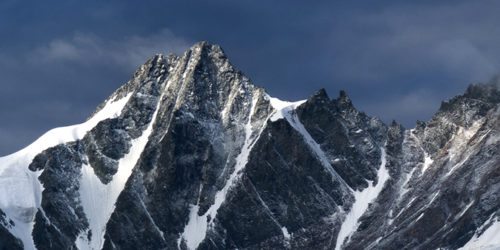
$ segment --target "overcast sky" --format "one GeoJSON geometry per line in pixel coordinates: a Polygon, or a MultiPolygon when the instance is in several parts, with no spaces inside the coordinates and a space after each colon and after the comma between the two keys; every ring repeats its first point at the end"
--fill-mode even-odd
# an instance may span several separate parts
{"type": "Polygon", "coordinates": [[[80,123],[111,93],[130,78],[135,69],[156,53],[181,53],[197,41],[205,40],[221,45],[234,65],[251,78],[256,85],[266,88],[271,95],[287,100],[303,99],[324,87],[332,98],[336,98],[340,89],[345,89],[358,109],[389,122],[394,119],[408,128],[413,127],[416,120],[429,120],[442,101],[463,92],[469,83],[486,81],[500,70],[500,1],[420,1],[410,4],[405,1],[233,1],[147,1],[1,0],[0,7],[0,155],[5,155],[21,149],[51,128],[80,123]]]}

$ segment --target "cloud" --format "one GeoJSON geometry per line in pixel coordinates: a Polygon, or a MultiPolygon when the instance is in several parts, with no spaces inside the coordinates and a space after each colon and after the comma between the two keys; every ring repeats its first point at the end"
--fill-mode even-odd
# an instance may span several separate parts
{"type": "Polygon", "coordinates": [[[38,60],[47,63],[73,63],[87,65],[96,64],[114,64],[121,67],[125,67],[129,70],[134,69],[138,67],[154,54],[181,53],[185,51],[191,44],[184,39],[177,36],[167,29],[163,29],[158,32],[147,36],[133,36],[112,40],[103,39],[93,34],[77,32],[69,39],[55,39],[46,44],[35,49],[33,53],[38,60]]]}
{"type": "Polygon", "coordinates": [[[500,70],[500,48],[496,45],[500,39],[500,33],[497,28],[497,24],[500,20],[495,10],[500,7],[500,3],[489,1],[489,5],[481,2],[466,1],[441,4],[399,4],[386,7],[380,11],[348,17],[339,24],[334,26],[335,30],[332,34],[332,42],[336,45],[331,54],[343,60],[341,67],[333,73],[341,75],[344,79],[357,80],[362,83],[379,82],[388,82],[403,76],[438,75],[459,81],[470,82],[485,81],[500,70]]]}
{"type": "Polygon", "coordinates": [[[421,120],[426,121],[430,119],[432,114],[438,109],[442,100],[434,92],[427,89],[420,89],[416,91],[408,94],[400,94],[391,96],[387,98],[379,99],[375,101],[369,101],[360,106],[360,109],[365,111],[370,115],[377,116],[389,125],[392,120],[395,120],[400,123],[409,128],[413,127],[416,121],[416,117],[421,120]]]}
{"type": "Polygon", "coordinates": [[[443,68],[451,73],[465,74],[466,79],[470,82],[478,81],[479,80],[483,81],[497,73],[500,68],[499,62],[488,57],[486,52],[481,50],[479,47],[468,40],[462,39],[456,39],[454,40],[442,41],[434,48],[435,58],[443,68]]]}

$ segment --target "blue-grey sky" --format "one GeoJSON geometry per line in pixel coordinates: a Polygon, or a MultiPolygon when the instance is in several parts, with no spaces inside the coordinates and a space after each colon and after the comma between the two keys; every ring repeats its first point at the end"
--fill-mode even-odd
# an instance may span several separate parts
{"type": "Polygon", "coordinates": [[[416,119],[427,121],[438,108],[441,101],[463,92],[468,83],[486,81],[500,69],[500,1],[399,1],[252,1],[248,0],[238,1],[157,1],[149,0],[135,1],[49,0],[1,0],[0,8],[0,155],[5,155],[21,149],[51,128],[80,123],[111,93],[130,78],[136,68],[156,53],[181,53],[197,41],[205,40],[221,45],[235,66],[239,68],[259,86],[266,88],[271,95],[288,100],[304,99],[320,88],[325,88],[332,99],[336,97],[340,89],[345,89],[358,109],[389,122],[394,119],[409,128],[414,126],[416,119]]]}

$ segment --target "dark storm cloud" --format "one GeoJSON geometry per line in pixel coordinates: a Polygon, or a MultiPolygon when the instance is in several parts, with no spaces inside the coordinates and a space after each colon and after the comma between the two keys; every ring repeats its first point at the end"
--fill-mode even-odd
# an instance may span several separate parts
{"type": "Polygon", "coordinates": [[[332,35],[331,55],[337,67],[332,70],[332,78],[346,82],[354,100],[359,100],[358,105],[371,114],[375,114],[387,121],[395,119],[411,127],[416,119],[427,120],[438,107],[440,102],[462,92],[470,82],[486,81],[496,73],[500,67],[500,49],[498,45],[500,33],[497,28],[500,18],[495,13],[500,4],[490,1],[467,2],[448,4],[405,4],[385,7],[379,11],[354,17],[346,21],[340,26],[335,26],[336,30],[332,35]],[[414,104],[408,100],[416,100],[414,104]]]}
{"type": "Polygon", "coordinates": [[[199,40],[207,40],[221,45],[233,63],[272,95],[289,100],[304,99],[322,86],[327,89],[331,97],[336,97],[339,88],[347,90],[357,107],[388,122],[394,119],[411,128],[417,119],[428,120],[439,106],[440,101],[461,93],[470,82],[485,81],[500,68],[500,30],[497,29],[500,19],[495,12],[500,4],[494,1],[421,1],[417,4],[402,4],[397,1],[366,1],[362,3],[350,1],[232,1],[80,1],[73,0],[35,1],[5,0],[0,3],[0,118],[0,156],[22,148],[50,128],[82,122],[101,101],[128,79],[139,65],[156,53],[180,53],[199,40]]]}

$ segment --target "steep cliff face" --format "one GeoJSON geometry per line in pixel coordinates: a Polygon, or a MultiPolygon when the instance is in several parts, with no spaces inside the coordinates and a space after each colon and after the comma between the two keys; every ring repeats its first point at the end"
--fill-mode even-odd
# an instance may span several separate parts
{"type": "Polygon", "coordinates": [[[0,159],[0,249],[245,249],[418,249],[471,247],[482,244],[497,244],[500,209],[499,89],[495,82],[470,86],[464,94],[444,103],[434,117],[427,123],[419,122],[416,128],[407,131],[397,123],[387,126],[379,120],[356,110],[346,93],[342,91],[337,99],[330,99],[322,89],[306,100],[293,103],[272,98],[231,65],[221,47],[202,42],[195,45],[181,57],[157,55],[144,64],[129,81],[103,102],[85,123],[50,131],[25,149],[0,159]]]}

